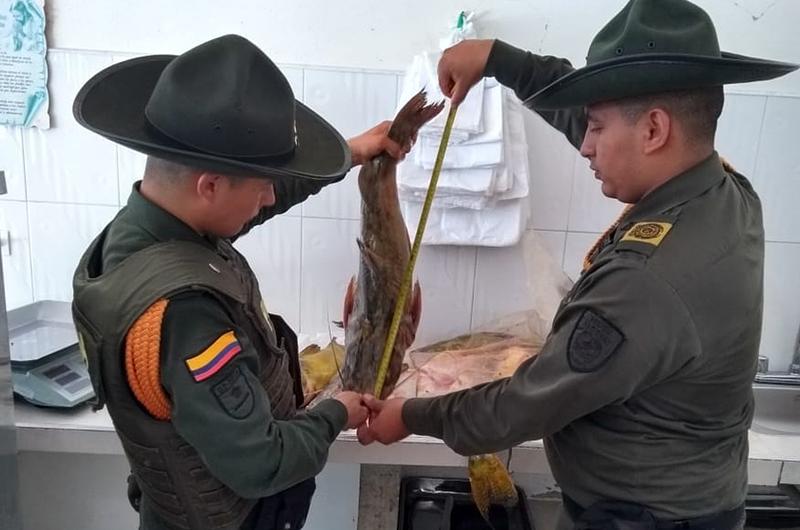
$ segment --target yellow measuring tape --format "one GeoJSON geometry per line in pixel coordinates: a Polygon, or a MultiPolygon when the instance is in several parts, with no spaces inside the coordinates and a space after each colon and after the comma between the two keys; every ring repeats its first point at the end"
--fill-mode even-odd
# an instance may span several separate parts
{"type": "Polygon", "coordinates": [[[433,170],[410,255],[409,261],[405,270],[388,335],[382,355],[374,388],[374,395],[379,399],[383,389],[400,323],[411,287],[415,264],[437,185],[451,131],[458,106],[451,106],[443,132],[433,170]]]}

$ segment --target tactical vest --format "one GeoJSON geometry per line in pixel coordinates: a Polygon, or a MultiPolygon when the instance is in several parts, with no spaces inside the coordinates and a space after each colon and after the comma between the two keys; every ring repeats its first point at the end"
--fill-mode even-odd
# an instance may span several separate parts
{"type": "Polygon", "coordinates": [[[276,420],[291,418],[302,401],[296,336],[280,317],[267,314],[262,303],[256,279],[243,257],[226,241],[220,241],[216,252],[199,244],[182,241],[157,243],[133,254],[109,271],[102,271],[102,250],[107,230],[97,237],[83,256],[74,277],[73,316],[96,395],[94,409],[98,410],[107,405],[133,474],[154,510],[171,529],[182,530],[199,529],[238,530],[258,500],[241,498],[212,475],[195,449],[179,436],[169,421],[155,420],[137,401],[127,382],[124,357],[124,342],[129,329],[155,301],[184,292],[198,291],[212,295],[223,305],[260,354],[259,378],[267,394],[276,420]]]}

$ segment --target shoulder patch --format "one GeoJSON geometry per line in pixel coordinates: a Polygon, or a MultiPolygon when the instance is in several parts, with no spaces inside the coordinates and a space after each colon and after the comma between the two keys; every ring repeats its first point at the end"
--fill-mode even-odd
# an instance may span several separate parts
{"type": "Polygon", "coordinates": [[[195,381],[200,382],[212,376],[217,372],[235,356],[241,351],[241,347],[232,330],[223,334],[219,337],[204,351],[192,357],[185,360],[186,365],[195,381]]]}
{"type": "Polygon", "coordinates": [[[619,241],[633,241],[645,243],[658,247],[672,227],[672,223],[664,222],[638,222],[631,227],[619,241]]]}
{"type": "Polygon", "coordinates": [[[567,355],[569,364],[573,371],[585,373],[593,372],[602,366],[618,349],[624,340],[624,335],[613,325],[592,310],[587,309],[581,315],[569,339],[567,355]]]}
{"type": "Polygon", "coordinates": [[[225,378],[214,385],[211,389],[217,400],[228,415],[236,419],[243,419],[249,416],[253,410],[255,399],[252,388],[241,369],[237,366],[225,378]]]}

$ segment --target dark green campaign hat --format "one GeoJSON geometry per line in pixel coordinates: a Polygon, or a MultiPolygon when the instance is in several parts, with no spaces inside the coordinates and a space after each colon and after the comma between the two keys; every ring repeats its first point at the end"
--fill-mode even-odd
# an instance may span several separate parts
{"type": "Polygon", "coordinates": [[[797,69],[799,65],[744,56],[721,51],[714,26],[708,14],[699,7],[685,0],[632,0],[596,35],[589,48],[586,67],[572,71],[528,98],[525,103],[529,108],[545,110],[577,106],[649,94],[771,79],[787,74],[797,69]]]}
{"type": "Polygon", "coordinates": [[[351,167],[351,155],[345,140],[328,122],[296,99],[287,80],[274,63],[255,45],[241,36],[225,35],[202,44],[180,55],[153,55],[128,60],[108,67],[89,80],[80,90],[74,102],[73,112],[78,123],[115,142],[149,155],[195,167],[236,175],[312,180],[325,182],[340,180],[351,167]]]}

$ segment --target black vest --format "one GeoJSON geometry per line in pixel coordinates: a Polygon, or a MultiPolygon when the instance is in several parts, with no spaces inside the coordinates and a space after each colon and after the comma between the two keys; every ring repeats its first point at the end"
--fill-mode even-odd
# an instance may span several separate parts
{"type": "Polygon", "coordinates": [[[96,395],[94,406],[97,411],[107,404],[110,414],[135,478],[155,511],[168,526],[177,530],[204,529],[227,530],[238,529],[258,500],[241,498],[212,475],[197,452],[179,436],[169,421],[156,420],[139,404],[129,387],[125,371],[124,342],[129,329],[146,309],[156,301],[183,292],[196,290],[213,295],[226,309],[260,353],[259,378],[271,404],[275,419],[286,419],[293,416],[302,400],[296,336],[280,317],[266,314],[255,276],[243,257],[226,241],[220,241],[216,252],[199,244],[179,241],[157,243],[133,254],[109,271],[102,271],[102,250],[107,230],[97,237],[83,256],[74,277],[73,316],[96,395]]]}

